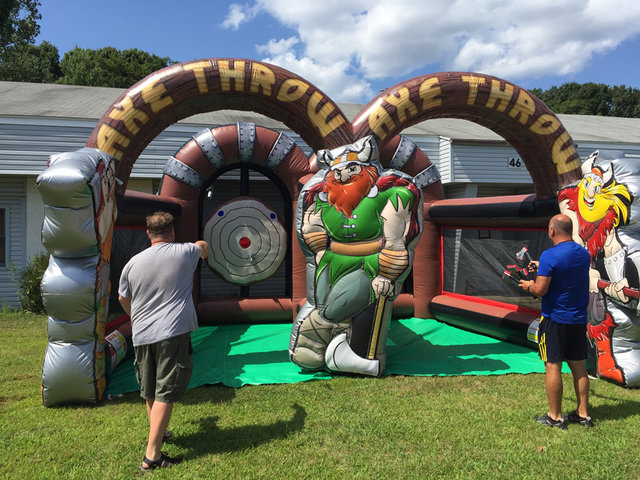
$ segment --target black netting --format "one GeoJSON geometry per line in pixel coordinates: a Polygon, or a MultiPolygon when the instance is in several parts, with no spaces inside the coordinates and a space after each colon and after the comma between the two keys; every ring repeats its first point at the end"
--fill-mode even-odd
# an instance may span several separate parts
{"type": "MultiPolygon", "coordinates": [[[[526,262],[519,261],[515,255],[523,246],[527,248],[532,259],[538,260],[542,252],[551,246],[546,231],[458,229],[445,229],[443,236],[443,291],[484,298],[531,308],[539,308],[540,302],[516,286],[505,283],[501,277],[507,265],[515,265],[526,268],[526,262]]],[[[529,278],[535,278],[535,274],[529,278]]]]}
{"type": "Polygon", "coordinates": [[[111,268],[110,273],[111,291],[109,301],[109,310],[110,314],[119,313],[123,312],[122,308],[118,300],[118,289],[119,281],[122,270],[126,264],[132,257],[150,246],[150,241],[146,234],[146,229],[115,229],[113,237],[110,266],[111,268]]]}

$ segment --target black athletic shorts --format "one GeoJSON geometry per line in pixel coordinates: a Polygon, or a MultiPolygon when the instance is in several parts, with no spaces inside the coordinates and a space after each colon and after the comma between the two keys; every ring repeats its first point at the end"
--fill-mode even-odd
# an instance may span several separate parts
{"type": "Polygon", "coordinates": [[[540,358],[545,362],[557,363],[569,360],[585,360],[587,356],[586,324],[565,324],[556,322],[549,318],[543,317],[540,322],[538,334],[538,345],[540,358]]]}

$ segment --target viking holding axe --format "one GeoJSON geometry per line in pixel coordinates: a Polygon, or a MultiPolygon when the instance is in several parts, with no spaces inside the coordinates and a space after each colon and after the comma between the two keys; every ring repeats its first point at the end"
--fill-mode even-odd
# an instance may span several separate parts
{"type": "Polygon", "coordinates": [[[321,170],[303,188],[298,207],[297,233],[302,247],[308,257],[308,285],[313,281],[313,291],[308,291],[307,302],[298,315],[294,324],[290,346],[290,355],[293,362],[308,370],[326,369],[333,371],[378,376],[383,373],[385,365],[385,343],[392,303],[399,293],[403,282],[410,270],[413,259],[413,250],[422,230],[423,210],[421,193],[410,176],[394,170],[383,170],[379,162],[377,145],[371,136],[355,143],[332,150],[320,150],[315,158],[321,170]]]}

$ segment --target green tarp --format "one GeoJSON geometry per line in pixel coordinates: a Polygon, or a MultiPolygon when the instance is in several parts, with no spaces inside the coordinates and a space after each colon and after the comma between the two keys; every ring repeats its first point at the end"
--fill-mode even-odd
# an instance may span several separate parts
{"type": "MultiPolygon", "coordinates": [[[[510,373],[544,373],[544,367],[535,350],[466,331],[433,320],[413,318],[391,322],[387,343],[387,364],[385,375],[420,375],[424,376],[447,375],[498,375],[510,373]]],[[[204,326],[192,333],[194,369],[189,387],[220,383],[233,387],[252,384],[292,383],[316,379],[328,379],[334,376],[327,373],[305,373],[288,359],[288,348],[291,324],[271,324],[245,325],[204,326]]],[[[135,377],[132,358],[128,357],[113,371],[107,389],[107,394],[118,394],[140,390],[135,377]]]]}

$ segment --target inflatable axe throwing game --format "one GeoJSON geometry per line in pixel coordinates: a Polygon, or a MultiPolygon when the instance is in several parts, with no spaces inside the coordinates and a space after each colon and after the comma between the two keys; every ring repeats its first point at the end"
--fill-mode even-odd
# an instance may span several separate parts
{"type": "Polygon", "coordinates": [[[511,237],[514,253],[525,244],[536,259],[545,243],[539,240],[551,216],[561,210],[575,213],[576,238],[592,251],[594,310],[590,332],[597,343],[599,372],[625,386],[638,384],[638,342],[635,204],[638,166],[627,158],[582,165],[571,138],[559,120],[542,102],[522,88],[490,75],[448,71],[413,78],[381,92],[350,122],[335,102],[305,79],[274,65],[243,59],[212,58],[176,64],[149,75],[117,98],[99,121],[82,150],[54,155],[36,182],[46,207],[41,239],[51,258],[41,286],[48,315],[48,342],[42,374],[43,404],[96,403],[103,397],[111,368],[124,356],[129,328],[112,297],[122,268],[131,256],[146,247],[145,216],[159,209],[176,216],[176,241],[194,241],[201,236],[211,245],[209,257],[196,274],[194,296],[200,324],[276,322],[292,322],[289,354],[299,367],[376,376],[384,374],[386,332],[391,318],[433,318],[508,340],[527,344],[527,331],[540,312],[492,274],[486,261],[492,247],[511,237]],[[445,200],[438,170],[414,143],[399,133],[411,125],[442,117],[467,119],[492,130],[509,142],[529,170],[535,189],[535,195],[445,200]],[[196,133],[166,163],[160,188],[155,196],[126,189],[134,162],[155,136],[174,123],[195,114],[225,109],[257,112],[283,123],[317,153],[309,159],[288,135],[249,123],[212,127],[196,133]],[[241,188],[232,195],[213,185],[229,171],[239,176],[241,188]],[[251,193],[255,174],[268,181],[272,193],[266,199],[251,193]],[[585,223],[600,224],[598,240],[585,235],[585,223]],[[282,279],[282,289],[275,293],[264,287],[282,279]],[[474,268],[465,281],[459,273],[465,264],[474,268]],[[483,253],[466,258],[470,246],[483,253]],[[621,260],[625,267],[606,266],[621,260]]]}

